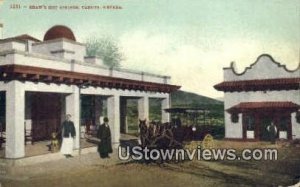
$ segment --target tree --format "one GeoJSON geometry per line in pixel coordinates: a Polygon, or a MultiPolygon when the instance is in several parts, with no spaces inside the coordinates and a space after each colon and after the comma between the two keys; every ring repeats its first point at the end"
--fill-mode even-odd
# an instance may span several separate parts
{"type": "Polygon", "coordinates": [[[125,58],[123,58],[123,54],[120,50],[120,48],[117,42],[110,37],[102,37],[100,38],[91,38],[87,40],[87,55],[90,56],[98,56],[101,58],[102,58],[104,64],[111,68],[119,68],[122,60],[125,58]]]}

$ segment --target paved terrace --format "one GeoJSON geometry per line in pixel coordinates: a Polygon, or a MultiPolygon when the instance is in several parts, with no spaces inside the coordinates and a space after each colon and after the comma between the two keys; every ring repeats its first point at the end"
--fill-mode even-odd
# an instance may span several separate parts
{"type": "MultiPolygon", "coordinates": [[[[24,162],[20,161],[15,165],[17,163],[9,163],[13,166],[6,166],[9,165],[0,161],[0,179],[5,179],[24,180],[37,175],[42,174],[46,176],[54,174],[58,172],[62,172],[66,173],[77,170],[81,170],[82,171],[86,169],[90,169],[94,167],[101,167],[105,168],[105,167],[117,164],[126,163],[118,159],[117,149],[114,149],[109,159],[101,159],[98,154],[98,153],[94,151],[86,153],[82,153],[79,157],[76,153],[73,158],[66,158],[59,153],[55,153],[48,157],[49,161],[45,161],[40,163],[33,163],[37,160],[39,160],[39,157],[35,157],[35,159],[25,160],[24,162]]],[[[45,156],[43,159],[45,160],[45,156]]]]}
{"type": "MultiPolygon", "coordinates": [[[[66,159],[59,151],[55,153],[50,152],[47,146],[49,143],[49,141],[38,142],[37,144],[31,145],[26,145],[26,157],[24,158],[13,160],[1,158],[0,161],[0,178],[15,178],[24,179],[24,178],[36,175],[42,172],[46,175],[50,174],[56,171],[71,171],[75,169],[82,169],[101,166],[102,167],[123,163],[122,161],[118,159],[118,151],[116,147],[112,153],[110,159],[101,159],[97,152],[97,144],[89,142],[85,139],[81,139],[81,146],[80,153],[78,149],[73,152],[73,158],[66,159]]],[[[122,134],[120,140],[121,144],[132,145],[133,143],[137,145],[137,137],[131,136],[126,134],[122,134]]],[[[4,156],[4,149],[0,151],[4,156]]]]}

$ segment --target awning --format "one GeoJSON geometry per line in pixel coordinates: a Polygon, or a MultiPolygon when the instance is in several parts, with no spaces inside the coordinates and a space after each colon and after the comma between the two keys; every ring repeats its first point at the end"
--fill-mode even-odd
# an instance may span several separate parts
{"type": "Polygon", "coordinates": [[[296,104],[292,102],[242,102],[226,110],[227,112],[232,113],[238,113],[250,111],[265,110],[277,111],[281,110],[285,111],[289,111],[294,112],[292,111],[297,111],[300,109],[300,105],[296,104]]]}
{"type": "Polygon", "coordinates": [[[28,66],[22,65],[10,64],[8,65],[0,65],[0,81],[7,81],[16,80],[25,81],[40,82],[62,84],[71,84],[81,86],[90,86],[97,87],[121,89],[146,91],[155,92],[170,93],[179,90],[180,86],[161,83],[152,82],[122,78],[92,74],[69,71],[60,70],[56,69],[28,66]]]}
{"type": "Polygon", "coordinates": [[[300,89],[300,77],[296,77],[298,78],[288,78],[268,79],[247,80],[233,81],[225,81],[214,86],[215,89],[220,91],[229,92],[254,91],[258,91],[279,90],[295,90],[300,89]]]}

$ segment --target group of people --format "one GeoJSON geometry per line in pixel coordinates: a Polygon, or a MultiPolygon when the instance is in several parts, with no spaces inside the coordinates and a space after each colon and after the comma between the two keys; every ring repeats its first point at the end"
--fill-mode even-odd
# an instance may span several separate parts
{"type": "MultiPolygon", "coordinates": [[[[60,152],[68,158],[72,157],[73,148],[74,146],[74,140],[76,136],[76,132],[74,124],[71,120],[71,115],[67,113],[65,121],[62,124],[61,128],[62,136],[62,143],[61,147],[60,152]]],[[[111,134],[110,128],[108,124],[109,120],[107,117],[105,117],[102,124],[98,126],[97,131],[97,138],[99,139],[98,150],[99,154],[101,158],[109,158],[109,154],[112,153],[112,149],[111,134]]]]}
{"type": "MultiPolygon", "coordinates": [[[[71,120],[71,115],[67,114],[66,119],[62,124],[62,129],[61,127],[62,135],[62,143],[61,147],[60,152],[68,158],[72,157],[72,155],[74,144],[74,140],[76,136],[76,132],[74,124],[71,120]]],[[[99,140],[98,147],[98,151],[101,158],[109,158],[109,154],[112,153],[112,149],[111,134],[110,128],[108,124],[109,120],[107,117],[105,117],[102,124],[98,126],[97,131],[97,137],[99,140]]],[[[164,125],[160,125],[162,124],[152,122],[149,127],[146,125],[146,121],[141,121],[139,126],[141,131],[142,136],[141,137],[141,141],[142,145],[148,144],[146,139],[150,137],[154,137],[159,134],[164,133],[166,129],[169,129],[164,125]]],[[[277,129],[273,122],[267,128],[272,145],[274,144],[276,139],[277,129]]]]}

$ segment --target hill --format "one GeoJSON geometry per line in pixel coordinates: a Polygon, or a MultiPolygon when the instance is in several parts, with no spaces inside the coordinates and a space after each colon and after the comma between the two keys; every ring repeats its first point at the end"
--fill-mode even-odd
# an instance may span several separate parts
{"type": "Polygon", "coordinates": [[[213,118],[222,119],[224,118],[224,103],[221,101],[211,98],[193,93],[179,90],[175,92],[171,93],[171,97],[172,107],[197,107],[206,109],[210,110],[210,112],[209,116],[213,118]]]}
{"type": "MultiPolygon", "coordinates": [[[[196,107],[203,108],[209,110],[209,114],[206,114],[205,123],[208,124],[213,124],[214,126],[209,128],[214,128],[213,131],[215,137],[224,137],[224,106],[223,102],[215,99],[193,93],[179,90],[170,94],[171,99],[171,107],[196,107]]],[[[133,132],[136,132],[137,128],[136,124],[138,120],[137,99],[133,99],[131,100],[127,100],[127,113],[128,125],[129,123],[128,129],[133,132]]],[[[161,119],[161,99],[151,98],[149,104],[149,117],[150,121],[155,120],[161,119]]],[[[203,117],[199,120],[203,123],[203,117]]]]}
{"type": "Polygon", "coordinates": [[[213,105],[223,105],[223,102],[218,100],[214,99],[204,96],[189,92],[178,90],[180,91],[178,91],[171,93],[171,99],[172,107],[178,107],[182,106],[189,107],[197,107],[213,105]]]}
{"type": "MultiPolygon", "coordinates": [[[[210,110],[209,116],[218,119],[223,120],[224,112],[224,107],[223,102],[218,100],[207,97],[193,93],[187,92],[182,90],[171,93],[171,107],[197,107],[204,108],[210,110]]],[[[150,109],[149,110],[149,115],[150,119],[159,119],[161,115],[161,106],[160,99],[152,98],[151,97],[149,104],[150,109]]],[[[130,120],[135,121],[137,120],[136,117],[138,115],[137,106],[137,101],[135,100],[128,100],[127,103],[127,114],[130,120]]]]}

